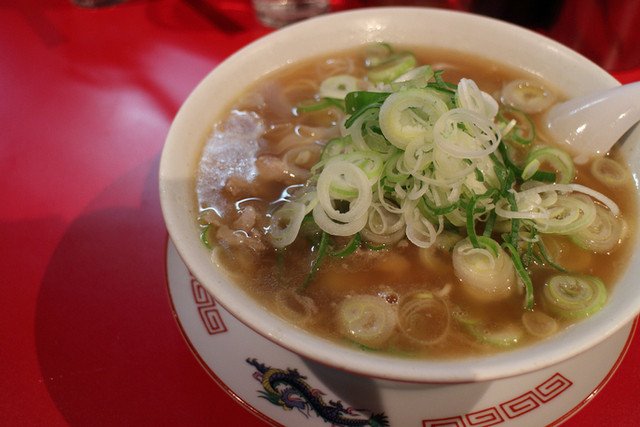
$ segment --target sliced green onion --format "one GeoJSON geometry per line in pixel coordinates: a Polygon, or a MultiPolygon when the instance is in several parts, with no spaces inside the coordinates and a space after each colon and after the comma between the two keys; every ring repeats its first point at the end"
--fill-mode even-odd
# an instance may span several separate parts
{"type": "Polygon", "coordinates": [[[284,203],[276,210],[272,213],[268,230],[268,235],[274,247],[281,249],[291,244],[297,236],[303,220],[307,206],[303,203],[295,201],[289,201],[284,203]]]}
{"type": "Polygon", "coordinates": [[[374,246],[367,242],[363,242],[363,243],[368,249],[376,251],[384,250],[389,248],[389,245],[384,245],[374,246]]]}
{"type": "Polygon", "coordinates": [[[492,120],[495,117],[498,111],[498,104],[492,96],[480,90],[474,81],[470,79],[462,78],[459,83],[457,89],[455,101],[458,107],[473,111],[492,120]]]}
{"type": "Polygon", "coordinates": [[[477,236],[481,246],[475,249],[468,238],[460,241],[453,247],[452,260],[454,273],[460,280],[484,299],[501,299],[510,294],[512,287],[515,283],[515,272],[512,260],[493,239],[482,236],[477,236]]]}
{"type": "Polygon", "coordinates": [[[373,67],[381,63],[392,54],[394,50],[390,44],[385,42],[379,42],[377,43],[370,44],[367,48],[365,63],[367,67],[373,67]]]}
{"type": "Polygon", "coordinates": [[[416,202],[407,202],[405,208],[404,217],[406,225],[406,235],[409,240],[418,247],[427,248],[434,244],[438,235],[442,228],[441,223],[438,230],[436,229],[433,223],[422,215],[418,207],[416,202]]]}
{"type": "Polygon", "coordinates": [[[367,223],[367,216],[366,211],[361,217],[356,217],[352,220],[348,222],[342,222],[329,217],[325,210],[319,204],[312,210],[314,222],[325,232],[335,236],[350,236],[361,231],[367,223]]]}
{"type": "Polygon", "coordinates": [[[625,228],[623,220],[617,218],[608,210],[599,205],[595,205],[596,212],[596,216],[593,222],[588,226],[580,229],[574,234],[570,235],[571,240],[581,248],[599,253],[604,253],[612,251],[620,242],[623,236],[625,228]]]}
{"type": "Polygon", "coordinates": [[[330,98],[344,100],[348,93],[356,91],[358,88],[358,79],[350,75],[341,74],[341,75],[332,76],[324,80],[320,85],[318,92],[319,97],[330,98]]]}
{"type": "MultiPolygon", "coordinates": [[[[460,201],[456,201],[456,202],[441,206],[433,205],[427,197],[423,197],[421,201],[425,207],[429,210],[432,215],[437,216],[443,216],[453,212],[458,209],[461,205],[460,201]]],[[[423,214],[427,215],[427,213],[423,211],[423,214]]],[[[420,208],[423,205],[419,205],[420,208]]]]}
{"type": "Polygon", "coordinates": [[[499,110],[497,118],[502,123],[507,124],[514,120],[514,125],[509,132],[503,138],[525,145],[531,144],[535,139],[536,134],[535,131],[535,127],[531,119],[522,111],[511,107],[504,107],[499,110]]]}
{"type": "Polygon", "coordinates": [[[319,245],[317,247],[317,257],[313,260],[310,271],[302,285],[300,289],[302,291],[306,290],[310,283],[312,279],[319,269],[322,262],[326,254],[329,240],[329,234],[323,231],[319,245]]]}
{"type": "Polygon", "coordinates": [[[329,256],[341,258],[349,255],[356,251],[359,246],[361,242],[361,237],[360,233],[356,233],[343,248],[337,251],[329,253],[329,256]]]}
{"type": "Polygon", "coordinates": [[[380,83],[389,83],[408,71],[414,67],[416,63],[416,59],[412,52],[407,51],[406,51],[393,54],[380,63],[370,68],[366,73],[368,80],[375,84],[380,83]]]}
{"type": "Polygon", "coordinates": [[[395,330],[397,322],[397,316],[393,306],[380,297],[371,295],[359,295],[346,298],[336,309],[338,325],[343,334],[350,339],[365,346],[375,348],[380,348],[384,346],[395,330]]]}
{"type": "Polygon", "coordinates": [[[404,150],[410,142],[417,138],[423,139],[433,131],[433,127],[440,116],[447,111],[447,107],[440,97],[431,90],[416,88],[393,93],[386,98],[380,110],[380,127],[385,137],[395,146],[404,150]]]}
{"type": "Polygon", "coordinates": [[[545,263],[557,270],[564,273],[570,274],[570,272],[551,260],[550,256],[548,255],[544,245],[540,240],[537,244],[538,249],[545,263]]]}
{"type": "Polygon", "coordinates": [[[447,304],[439,298],[428,292],[419,292],[403,298],[398,309],[398,326],[401,332],[409,339],[423,345],[432,345],[437,343],[445,338],[449,330],[451,316],[447,304]]]}
{"type": "Polygon", "coordinates": [[[476,338],[481,341],[496,347],[501,348],[511,347],[520,343],[524,335],[524,331],[518,326],[514,324],[510,324],[505,326],[492,328],[480,322],[473,323],[463,323],[463,325],[468,332],[476,338]]]}
{"type": "Polygon", "coordinates": [[[553,104],[556,98],[554,94],[541,84],[525,80],[515,80],[505,85],[502,90],[502,101],[507,105],[518,109],[526,113],[538,113],[544,110],[553,104]]]}
{"type": "Polygon", "coordinates": [[[315,222],[312,215],[308,214],[304,218],[302,222],[300,230],[299,235],[306,237],[312,244],[317,244],[320,242],[321,236],[323,232],[318,226],[315,222]]]}
{"type": "Polygon", "coordinates": [[[534,297],[534,293],[533,284],[530,277],[528,273],[524,267],[516,249],[513,245],[507,242],[503,242],[502,246],[508,249],[511,253],[511,259],[514,265],[516,270],[524,284],[525,290],[524,308],[528,310],[533,307],[534,297]]]}
{"type": "Polygon", "coordinates": [[[500,133],[495,124],[485,117],[471,110],[456,108],[443,113],[438,119],[433,128],[434,138],[437,147],[453,157],[468,159],[476,159],[493,153],[498,147],[500,140],[500,133]]]}
{"type": "Polygon", "coordinates": [[[275,296],[276,305],[278,313],[283,317],[297,324],[304,324],[313,320],[318,311],[318,307],[312,298],[301,294],[295,290],[287,287],[282,287],[277,290],[275,296]]]}
{"type": "Polygon", "coordinates": [[[368,242],[385,245],[397,243],[405,236],[405,231],[406,225],[402,213],[391,212],[386,209],[379,203],[373,203],[369,210],[367,222],[365,226],[361,231],[362,237],[368,242]]]}
{"type": "Polygon", "coordinates": [[[547,233],[571,235],[583,228],[587,227],[595,220],[596,214],[595,205],[587,196],[577,195],[560,195],[555,203],[547,209],[548,214],[544,218],[538,217],[533,219],[540,229],[540,230],[547,233]]]}
{"type": "Polygon", "coordinates": [[[383,155],[378,152],[371,150],[360,150],[347,154],[342,157],[345,161],[352,163],[364,171],[371,185],[377,182],[380,175],[384,168],[384,160],[383,155]]]}
{"type": "Polygon", "coordinates": [[[433,70],[430,65],[425,65],[413,69],[403,74],[390,83],[392,90],[397,92],[402,89],[413,88],[423,88],[427,86],[430,79],[435,75],[433,70]]]}
{"type": "Polygon", "coordinates": [[[498,189],[492,188],[487,191],[486,193],[472,196],[466,208],[467,222],[466,220],[468,237],[473,246],[477,248],[483,245],[491,244],[491,242],[495,242],[487,237],[483,238],[477,236],[475,229],[475,213],[484,213],[483,210],[476,211],[476,204],[478,200],[486,198],[492,198],[498,193],[498,189]]]}
{"type": "Polygon", "coordinates": [[[606,185],[615,186],[628,182],[631,177],[629,170],[620,163],[608,157],[600,157],[591,163],[591,171],[595,178],[606,185]]]}
{"type": "Polygon", "coordinates": [[[402,159],[398,159],[399,164],[403,165],[402,170],[408,172],[416,178],[423,180],[423,178],[431,177],[435,169],[437,160],[435,157],[436,153],[433,144],[429,142],[426,142],[419,138],[413,140],[405,147],[402,159]]]}
{"type": "Polygon", "coordinates": [[[378,123],[379,109],[377,108],[371,108],[366,110],[355,119],[347,129],[347,134],[353,143],[354,147],[358,150],[369,150],[373,148],[369,146],[365,136],[370,132],[372,122],[376,127],[378,123]]]}
{"type": "Polygon", "coordinates": [[[317,185],[317,192],[319,205],[329,218],[340,222],[347,223],[366,214],[372,200],[371,184],[366,174],[361,168],[354,164],[345,160],[339,159],[333,159],[326,165],[318,178],[317,185]],[[346,193],[349,197],[348,209],[344,212],[339,211],[334,205],[333,200],[337,198],[342,199],[346,193]]]}
{"type": "MultiPolygon", "coordinates": [[[[510,243],[513,247],[517,247],[519,233],[520,227],[520,218],[511,218],[511,239],[505,239],[505,242],[510,243]]],[[[506,196],[512,211],[518,211],[518,203],[513,192],[508,192],[506,196]]]]}
{"type": "Polygon", "coordinates": [[[325,162],[334,157],[343,154],[351,153],[355,150],[353,146],[352,142],[350,138],[333,138],[326,143],[321,152],[320,157],[320,162],[325,162]]]}
{"type": "Polygon", "coordinates": [[[209,240],[208,235],[212,225],[211,224],[207,224],[202,231],[200,236],[201,240],[206,247],[211,250],[213,247],[209,240]]]}
{"type": "Polygon", "coordinates": [[[605,285],[600,279],[593,276],[581,274],[583,275],[557,275],[550,278],[545,284],[543,291],[544,301],[550,311],[563,317],[580,318],[589,316],[600,310],[603,306],[607,299],[607,293],[605,285]]]}
{"type": "MultiPolygon", "coordinates": [[[[500,144],[498,149],[502,155],[505,164],[510,170],[514,172],[515,176],[521,178],[523,173],[522,169],[518,165],[511,154],[512,149],[510,150],[508,144],[500,144]]],[[[537,171],[529,178],[532,180],[549,183],[554,183],[556,180],[556,174],[552,172],[542,171],[537,171]]]]}
{"type": "Polygon", "coordinates": [[[558,173],[557,182],[561,184],[568,184],[573,180],[575,173],[575,168],[574,163],[570,155],[565,151],[556,147],[544,147],[538,149],[532,150],[527,157],[526,164],[522,173],[522,178],[526,180],[531,179],[543,163],[549,163],[558,173]]]}
{"type": "Polygon", "coordinates": [[[485,223],[485,227],[483,232],[483,236],[485,237],[489,237],[492,235],[493,229],[494,228],[497,217],[495,210],[489,211],[489,215],[486,222],[485,223]]]}
{"type": "Polygon", "coordinates": [[[530,334],[539,338],[545,338],[555,333],[558,328],[558,323],[555,319],[540,311],[525,311],[521,318],[525,328],[530,334]]]}
{"type": "Polygon", "coordinates": [[[520,195],[524,195],[526,198],[531,193],[544,193],[550,191],[565,193],[575,192],[587,195],[603,204],[616,216],[620,214],[619,208],[615,202],[603,194],[581,184],[575,184],[548,184],[538,185],[521,191],[520,195]]]}
{"type": "Polygon", "coordinates": [[[396,183],[405,181],[410,178],[410,174],[405,171],[400,171],[400,166],[402,163],[403,153],[399,151],[393,155],[385,162],[384,171],[384,175],[387,180],[396,183]]]}
{"type": "Polygon", "coordinates": [[[434,72],[434,82],[430,82],[428,85],[429,88],[436,90],[449,98],[447,103],[449,108],[455,108],[454,96],[457,90],[457,85],[449,82],[445,82],[442,77],[444,70],[439,70],[434,72]]]}
{"type": "Polygon", "coordinates": [[[303,112],[313,112],[322,110],[333,106],[338,108],[344,112],[345,108],[343,101],[339,99],[329,98],[325,98],[321,101],[312,103],[313,104],[303,104],[296,106],[296,111],[303,112]]]}
{"type": "Polygon", "coordinates": [[[353,121],[358,115],[370,108],[378,108],[391,93],[384,92],[355,91],[346,95],[345,102],[346,113],[351,115],[345,125],[347,128],[351,125],[347,124],[353,121]]]}

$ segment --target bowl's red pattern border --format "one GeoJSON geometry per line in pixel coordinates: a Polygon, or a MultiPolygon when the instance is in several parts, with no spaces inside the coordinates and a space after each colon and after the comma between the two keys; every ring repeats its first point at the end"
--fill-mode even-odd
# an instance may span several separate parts
{"type": "MultiPolygon", "coordinates": [[[[171,294],[169,285],[168,262],[165,262],[165,273],[166,283],[171,309],[178,327],[189,348],[198,362],[220,388],[233,399],[242,407],[269,425],[276,427],[285,427],[255,408],[238,395],[219,378],[198,352],[194,345],[191,341],[180,320],[173,300],[171,294]]],[[[187,270],[189,274],[193,297],[203,323],[208,333],[211,335],[219,334],[228,332],[217,307],[217,303],[190,271],[187,270]]],[[[166,248],[168,252],[169,239],[167,239],[166,248]]]]}
{"type": "MultiPolygon", "coordinates": [[[[540,407],[561,394],[574,384],[560,373],[556,373],[535,388],[501,404],[478,411],[462,415],[446,418],[422,420],[423,427],[486,427],[501,424],[507,420],[516,418],[540,407]]],[[[197,307],[204,326],[210,335],[224,333],[228,331],[220,314],[217,304],[214,299],[189,270],[190,281],[194,302],[197,307]]],[[[222,389],[249,411],[264,421],[275,426],[281,425],[246,402],[217,377],[211,368],[206,364],[190,341],[180,322],[172,300],[171,302],[173,311],[179,327],[190,348],[202,366],[222,389]]],[[[557,426],[565,421],[587,404],[606,384],[615,372],[626,354],[636,330],[638,322],[636,318],[625,345],[618,358],[607,375],[593,391],[581,402],[563,416],[547,426],[557,426]]]]}
{"type": "Polygon", "coordinates": [[[486,427],[496,425],[501,423],[508,419],[516,418],[540,407],[562,393],[574,384],[560,373],[556,373],[533,389],[513,399],[493,407],[459,416],[438,419],[422,420],[423,427],[465,427],[469,426],[478,427],[486,427]]]}
{"type": "Polygon", "coordinates": [[[227,332],[227,329],[221,316],[216,303],[214,299],[193,275],[189,272],[191,286],[195,303],[203,323],[208,333],[211,335],[227,332]]]}

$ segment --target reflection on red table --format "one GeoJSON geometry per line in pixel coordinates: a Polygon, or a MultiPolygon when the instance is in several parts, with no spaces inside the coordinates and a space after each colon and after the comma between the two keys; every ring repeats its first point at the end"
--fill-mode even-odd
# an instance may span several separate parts
{"type": "MultiPolygon", "coordinates": [[[[74,7],[66,0],[4,0],[0,6],[0,115],[3,128],[0,161],[2,202],[0,210],[2,291],[0,334],[0,380],[3,392],[0,402],[0,418],[8,425],[264,425],[215,385],[190,352],[174,322],[166,290],[164,264],[167,233],[162,219],[157,192],[158,164],[164,138],[174,115],[191,90],[219,62],[243,46],[272,30],[257,24],[248,1],[180,0],[132,0],[114,7],[93,10],[74,7]]],[[[637,336],[618,370],[606,386],[567,425],[632,425],[640,415],[638,382],[640,351],[637,336]]],[[[640,80],[637,62],[614,74],[623,82],[640,80]]],[[[333,10],[369,6],[372,1],[333,1],[333,10]]],[[[463,0],[443,3],[460,8],[472,4],[463,0]]],[[[575,25],[584,25],[583,16],[576,16],[575,25]]]]}

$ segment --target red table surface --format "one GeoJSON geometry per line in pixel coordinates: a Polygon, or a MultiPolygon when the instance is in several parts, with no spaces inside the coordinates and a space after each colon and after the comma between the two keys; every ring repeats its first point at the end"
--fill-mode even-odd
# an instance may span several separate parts
{"type": "MultiPolygon", "coordinates": [[[[255,21],[249,1],[177,0],[131,0],[118,6],[93,10],[74,7],[66,0],[0,0],[0,119],[2,123],[0,153],[0,284],[0,422],[4,425],[88,426],[107,425],[231,425],[256,426],[264,424],[239,405],[210,378],[187,347],[173,317],[166,286],[165,257],[167,234],[160,210],[157,181],[160,153],[172,118],[195,85],[222,60],[241,47],[270,31],[255,21]]],[[[619,368],[607,384],[566,425],[635,425],[640,418],[639,391],[640,338],[636,336],[619,368]]],[[[388,2],[333,1],[333,11],[388,2]]],[[[614,73],[622,82],[640,80],[640,71],[637,67],[614,73]]],[[[455,6],[470,2],[449,2],[455,6]]]]}

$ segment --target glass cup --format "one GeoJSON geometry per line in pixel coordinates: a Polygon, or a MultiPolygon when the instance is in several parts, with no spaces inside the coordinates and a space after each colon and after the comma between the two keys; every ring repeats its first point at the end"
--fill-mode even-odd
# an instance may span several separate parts
{"type": "Polygon", "coordinates": [[[269,27],[280,27],[318,15],[327,12],[330,8],[330,0],[252,0],[253,5],[256,15],[262,24],[269,27]]]}
{"type": "Polygon", "coordinates": [[[127,0],[71,0],[71,4],[72,3],[77,6],[89,8],[93,8],[109,6],[114,5],[125,2],[127,0]]]}

